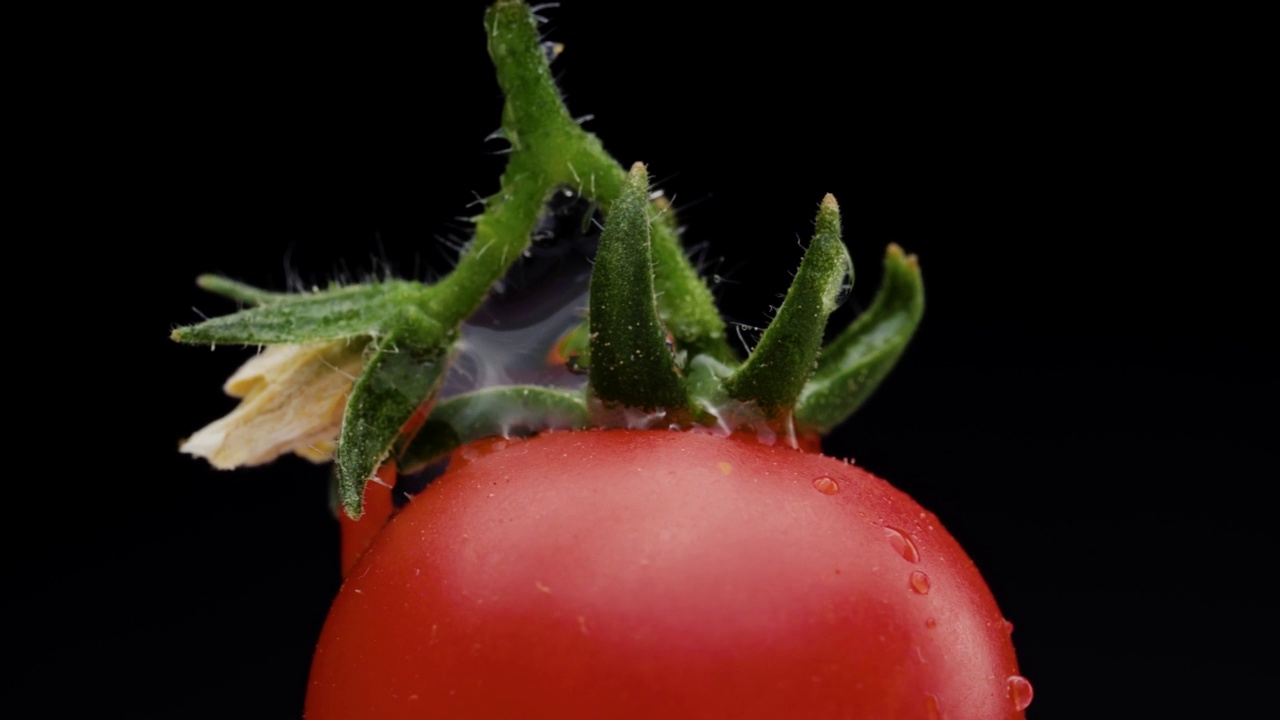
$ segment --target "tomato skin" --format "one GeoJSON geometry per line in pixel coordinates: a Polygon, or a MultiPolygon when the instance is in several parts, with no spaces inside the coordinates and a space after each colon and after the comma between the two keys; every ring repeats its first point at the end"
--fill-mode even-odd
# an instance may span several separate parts
{"type": "Polygon", "coordinates": [[[395,462],[388,462],[379,468],[376,479],[366,484],[363,497],[364,504],[362,517],[358,520],[353,520],[343,512],[337,512],[341,537],[341,564],[343,576],[346,577],[360,557],[370,545],[395,511],[392,491],[396,481],[397,469],[395,462]]]}
{"type": "Polygon", "coordinates": [[[1008,687],[1018,668],[1006,624],[973,563],[933,516],[891,485],[845,462],[740,438],[696,433],[612,430],[550,433],[521,442],[482,443],[472,447],[388,524],[348,577],[330,612],[313,661],[306,718],[722,718],[1022,718],[1008,687]]]}

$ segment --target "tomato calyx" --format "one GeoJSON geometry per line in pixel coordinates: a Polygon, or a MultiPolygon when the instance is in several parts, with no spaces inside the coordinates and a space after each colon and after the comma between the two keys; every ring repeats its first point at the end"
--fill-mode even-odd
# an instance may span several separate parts
{"type": "MultiPolygon", "coordinates": [[[[315,428],[275,427],[279,451],[310,450],[322,458],[332,442],[341,505],[353,520],[362,514],[366,484],[392,459],[403,473],[417,472],[462,446],[486,436],[524,436],[547,430],[597,427],[707,429],[724,434],[747,430],[799,448],[804,438],[830,430],[859,406],[885,377],[914,332],[923,311],[923,290],[917,261],[891,244],[885,256],[885,278],[872,306],[822,350],[826,319],[848,293],[853,267],[841,237],[839,206],[830,194],[820,202],[812,238],[786,298],[745,360],[732,348],[710,289],[681,247],[674,209],[650,183],[643,163],[624,168],[570,116],[555,85],[534,12],[519,0],[499,0],[485,16],[486,39],[505,100],[500,137],[512,145],[498,192],[487,198],[453,270],[435,283],[395,280],[286,294],[259,290],[222,277],[202,276],[200,286],[250,306],[245,310],[175,330],[172,338],[184,343],[305,346],[321,342],[359,349],[347,382],[321,399],[343,407],[335,437],[319,437],[315,428]],[[507,381],[446,389],[451,370],[467,349],[467,325],[535,243],[558,199],[569,195],[604,217],[590,279],[573,324],[545,339],[537,354],[563,363],[564,377],[552,383],[507,381]]],[[[223,435],[200,432],[183,449],[229,467],[271,460],[271,452],[235,453],[223,435]]],[[[248,421],[263,421],[248,395],[237,412],[248,421]]],[[[309,390],[266,383],[256,391],[286,395],[309,390]]]]}

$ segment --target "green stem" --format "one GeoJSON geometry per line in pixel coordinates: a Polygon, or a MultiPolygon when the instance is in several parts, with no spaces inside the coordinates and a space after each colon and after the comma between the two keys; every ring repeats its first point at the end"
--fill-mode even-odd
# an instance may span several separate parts
{"type": "Polygon", "coordinates": [[[597,138],[583,130],[569,115],[553,79],[532,12],[522,1],[500,0],[491,7],[485,19],[489,50],[504,97],[503,136],[512,144],[512,152],[500,182],[500,192],[486,200],[485,210],[476,220],[475,234],[452,272],[433,287],[424,310],[445,324],[460,322],[476,311],[494,284],[500,280],[528,246],[532,232],[551,192],[559,185],[575,185],[586,198],[608,205],[620,194],[625,172],[605,151],[597,138]]]}

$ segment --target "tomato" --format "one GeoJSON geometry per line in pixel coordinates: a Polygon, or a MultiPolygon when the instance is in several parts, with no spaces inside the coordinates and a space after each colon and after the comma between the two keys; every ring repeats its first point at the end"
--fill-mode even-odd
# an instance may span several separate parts
{"type": "Polygon", "coordinates": [[[753,437],[670,431],[596,430],[546,433],[524,441],[486,440],[458,452],[447,471],[392,519],[353,569],[333,605],[314,656],[306,718],[845,718],[1021,719],[1031,688],[1019,675],[1007,624],[973,563],[932,514],[882,480],[844,461],[762,443],[753,437]]]}

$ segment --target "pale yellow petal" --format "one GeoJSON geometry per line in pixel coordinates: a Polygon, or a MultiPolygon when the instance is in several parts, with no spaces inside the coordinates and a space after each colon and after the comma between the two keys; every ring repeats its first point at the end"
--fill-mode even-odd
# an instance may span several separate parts
{"type": "Polygon", "coordinates": [[[319,344],[274,346],[252,358],[227,383],[228,391],[244,392],[244,399],[231,413],[193,434],[180,448],[184,452],[205,458],[214,466],[223,469],[266,463],[288,452],[321,453],[338,437],[347,397],[362,363],[363,343],[351,343],[344,340],[319,344]]]}
{"type": "Polygon", "coordinates": [[[329,440],[313,444],[307,447],[294,449],[294,454],[314,463],[321,463],[328,462],[333,460],[336,452],[336,442],[329,440]]]}
{"type": "Polygon", "coordinates": [[[239,398],[245,397],[255,390],[265,386],[269,376],[279,376],[282,366],[286,366],[294,360],[299,346],[293,345],[273,345],[267,347],[244,363],[224,384],[223,389],[229,395],[239,398]]]}

